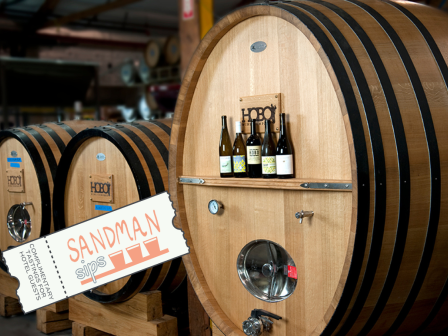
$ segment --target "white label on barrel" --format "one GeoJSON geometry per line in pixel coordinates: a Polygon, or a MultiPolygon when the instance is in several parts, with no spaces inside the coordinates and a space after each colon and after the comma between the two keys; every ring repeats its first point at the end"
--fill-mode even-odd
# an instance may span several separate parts
{"type": "Polygon", "coordinates": [[[17,293],[25,313],[27,313],[141,271],[189,253],[189,249],[182,230],[175,228],[173,224],[175,213],[168,193],[164,192],[154,196],[97,217],[2,252],[10,273],[20,281],[17,293]]]}
{"type": "Polygon", "coordinates": [[[100,161],[104,161],[106,158],[105,154],[101,153],[98,153],[96,156],[97,160],[100,161]]]}

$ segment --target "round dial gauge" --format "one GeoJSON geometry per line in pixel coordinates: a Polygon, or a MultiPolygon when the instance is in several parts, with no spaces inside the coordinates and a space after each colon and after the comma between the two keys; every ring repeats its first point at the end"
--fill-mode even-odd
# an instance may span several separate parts
{"type": "Polygon", "coordinates": [[[215,200],[211,200],[208,205],[208,210],[209,208],[210,213],[214,215],[218,213],[222,207],[222,204],[215,200]]]}

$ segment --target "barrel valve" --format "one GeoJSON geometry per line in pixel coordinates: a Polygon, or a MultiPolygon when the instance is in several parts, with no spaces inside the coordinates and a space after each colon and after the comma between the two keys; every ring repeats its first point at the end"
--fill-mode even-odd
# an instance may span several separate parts
{"type": "Polygon", "coordinates": [[[297,212],[295,215],[296,218],[299,219],[300,224],[302,224],[303,218],[306,217],[311,217],[315,214],[314,213],[313,211],[306,211],[302,210],[301,212],[297,212]]]}
{"type": "Polygon", "coordinates": [[[8,230],[12,238],[16,241],[20,243],[26,241],[30,234],[32,229],[32,225],[31,220],[29,213],[26,209],[26,206],[34,204],[31,202],[21,202],[23,203],[13,205],[8,212],[7,217],[7,224],[8,230]]]}
{"type": "Polygon", "coordinates": [[[25,206],[32,205],[34,204],[31,202],[22,202],[21,204],[20,202],[20,207],[21,205],[22,209],[25,209],[25,206]]]}
{"type": "Polygon", "coordinates": [[[244,333],[249,336],[257,336],[261,335],[264,331],[268,331],[271,329],[273,322],[267,317],[271,317],[278,320],[283,318],[279,316],[261,309],[255,309],[251,311],[251,316],[242,324],[244,333]]]}

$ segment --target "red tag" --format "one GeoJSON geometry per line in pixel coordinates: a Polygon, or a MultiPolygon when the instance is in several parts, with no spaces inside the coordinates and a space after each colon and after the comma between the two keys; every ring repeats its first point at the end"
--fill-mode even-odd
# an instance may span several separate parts
{"type": "Polygon", "coordinates": [[[297,271],[296,267],[288,265],[288,277],[290,278],[297,279],[297,271]]]}
{"type": "Polygon", "coordinates": [[[183,19],[185,20],[192,19],[194,16],[194,1],[192,0],[183,0],[183,19]]]}

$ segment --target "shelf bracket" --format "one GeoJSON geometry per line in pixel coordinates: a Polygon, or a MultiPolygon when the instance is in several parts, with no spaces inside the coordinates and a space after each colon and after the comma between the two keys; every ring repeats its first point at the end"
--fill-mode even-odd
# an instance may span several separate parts
{"type": "Polygon", "coordinates": [[[181,177],[180,179],[179,177],[179,183],[197,184],[203,184],[206,182],[202,179],[198,178],[185,178],[181,177]]]}
{"type": "Polygon", "coordinates": [[[311,189],[338,189],[351,190],[352,188],[352,184],[350,183],[304,183],[300,185],[300,186],[304,188],[311,189]]]}

